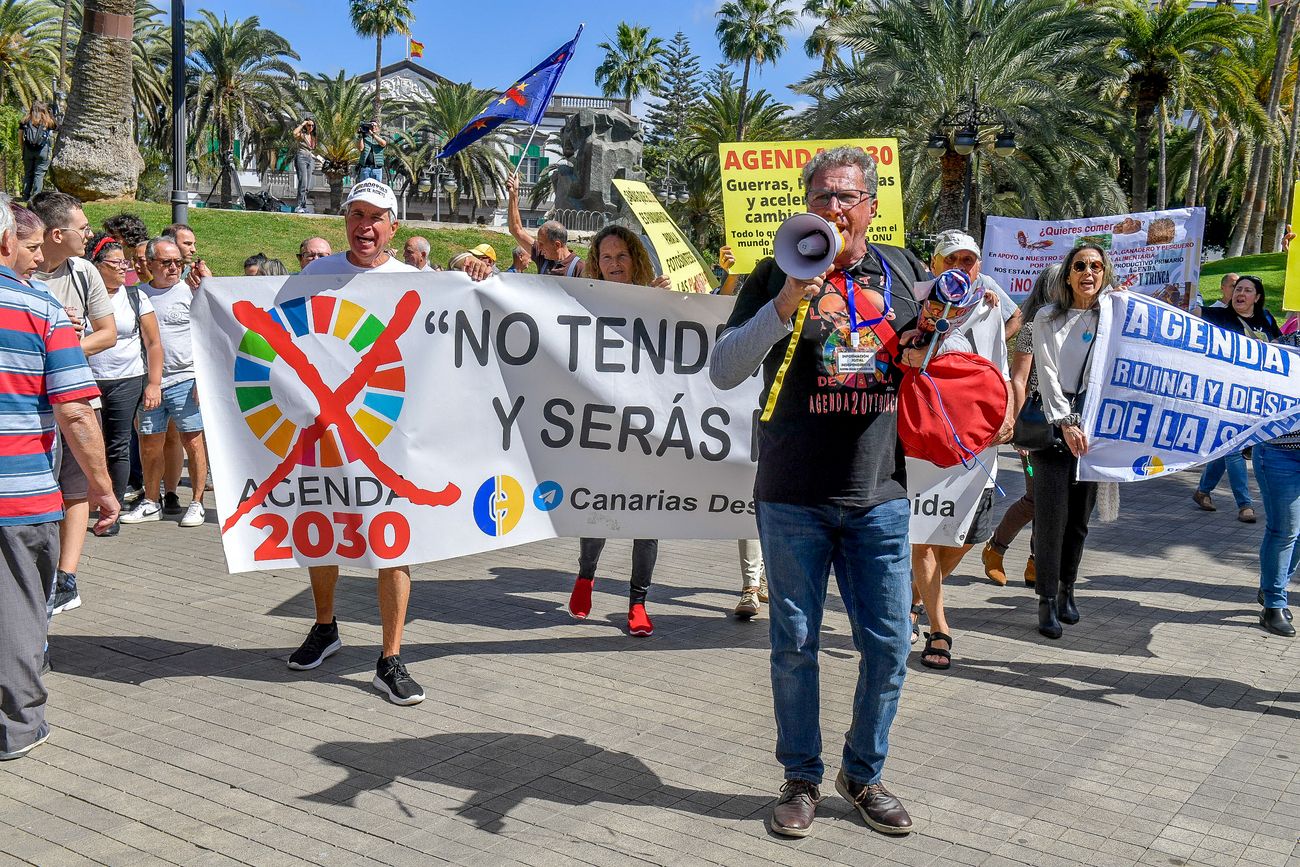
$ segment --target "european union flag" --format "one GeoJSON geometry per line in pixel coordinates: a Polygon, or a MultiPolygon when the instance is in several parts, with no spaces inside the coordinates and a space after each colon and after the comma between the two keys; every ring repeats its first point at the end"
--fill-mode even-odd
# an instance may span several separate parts
{"type": "Polygon", "coordinates": [[[437,158],[442,159],[454,154],[506,122],[520,121],[530,126],[540,123],[557,84],[574,50],[583,29],[581,25],[574,37],[503,92],[449,141],[437,158]]]}

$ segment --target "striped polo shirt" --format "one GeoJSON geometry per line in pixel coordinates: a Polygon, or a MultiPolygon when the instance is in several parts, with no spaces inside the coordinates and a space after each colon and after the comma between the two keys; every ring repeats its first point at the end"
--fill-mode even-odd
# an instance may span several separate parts
{"type": "Polygon", "coordinates": [[[62,498],[52,470],[55,426],[52,404],[96,397],[99,393],[76,334],[61,306],[49,293],[23,284],[12,270],[0,264],[0,525],[33,524],[59,520],[62,516],[62,498]]]}

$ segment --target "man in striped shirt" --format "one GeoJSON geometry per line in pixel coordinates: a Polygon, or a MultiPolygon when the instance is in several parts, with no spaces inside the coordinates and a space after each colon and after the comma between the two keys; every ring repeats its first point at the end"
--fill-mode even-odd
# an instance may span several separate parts
{"type": "Polygon", "coordinates": [[[68,447],[88,474],[90,503],[100,509],[96,529],[104,530],[116,520],[119,509],[107,470],[101,434],[90,400],[99,395],[77,336],[61,306],[49,293],[30,287],[11,269],[17,254],[17,239],[8,198],[0,193],[0,761],[19,758],[48,738],[49,730],[43,715],[47,694],[40,677],[47,626],[46,602],[54,580],[59,553],[59,528],[63,501],[53,473],[54,427],[57,423],[68,447]]]}

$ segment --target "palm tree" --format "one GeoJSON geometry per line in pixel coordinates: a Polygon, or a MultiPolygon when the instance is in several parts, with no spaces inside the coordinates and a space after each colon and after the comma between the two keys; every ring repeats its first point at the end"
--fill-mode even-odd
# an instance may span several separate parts
{"type": "Polygon", "coordinates": [[[838,44],[834,33],[838,25],[849,17],[852,12],[859,7],[861,0],[806,0],[802,9],[805,15],[818,20],[804,43],[805,52],[809,58],[822,58],[822,71],[828,71],[836,61],[838,44]]]}
{"type": "Polygon", "coordinates": [[[688,125],[691,135],[691,144],[697,149],[717,155],[719,143],[741,141],[738,131],[742,112],[746,113],[747,141],[774,141],[788,137],[792,129],[791,106],[775,101],[766,90],[757,90],[748,101],[748,105],[743,105],[738,90],[725,83],[719,92],[704,94],[700,102],[692,110],[688,125]]]}
{"type": "MultiPolygon", "coordinates": [[[[1169,0],[1154,4],[1139,0],[1112,0],[1113,19],[1121,29],[1114,53],[1123,64],[1128,103],[1134,118],[1134,146],[1132,160],[1131,207],[1134,212],[1147,210],[1149,175],[1148,163],[1152,124],[1161,101],[1199,72],[1210,71],[1229,77],[1234,74],[1231,66],[1207,63],[1208,59],[1221,52],[1231,54],[1252,36],[1261,32],[1256,19],[1223,7],[1189,8],[1190,0],[1169,0]]],[[[1228,90],[1233,86],[1231,80],[1214,83],[1228,90]]]]}
{"type": "Polygon", "coordinates": [[[376,42],[375,71],[373,102],[374,107],[373,120],[377,123],[382,120],[382,45],[385,38],[394,35],[410,36],[410,26],[414,19],[414,14],[411,8],[411,0],[349,0],[349,12],[352,25],[359,36],[374,38],[376,42]]]}
{"type": "MultiPolygon", "coordinates": [[[[369,91],[354,78],[348,78],[341,69],[335,78],[324,75],[302,76],[301,87],[293,89],[294,120],[309,115],[315,120],[318,139],[317,152],[322,159],[322,171],[328,181],[330,190],[330,210],[335,213],[341,208],[343,179],[359,157],[356,132],[360,123],[366,119],[372,106],[369,91]]],[[[283,122],[288,123],[291,118],[285,117],[283,122]]]]}
{"type": "MultiPolygon", "coordinates": [[[[429,89],[428,100],[411,105],[408,120],[410,127],[427,133],[430,142],[425,146],[432,154],[441,149],[441,145],[461,130],[497,96],[497,92],[477,88],[467,83],[440,83],[429,89]]],[[[461,194],[469,197],[472,206],[471,219],[475,210],[485,206],[490,191],[495,198],[499,198],[512,167],[506,156],[507,138],[498,128],[472,143],[447,159],[446,164],[457,184],[457,200],[461,194]]]]}
{"type": "MultiPolygon", "coordinates": [[[[225,16],[219,19],[209,10],[200,10],[200,19],[188,23],[189,67],[189,98],[192,102],[192,128],[205,137],[214,131],[219,155],[232,154],[236,135],[265,127],[275,120],[276,108],[284,103],[287,92],[297,77],[288,59],[298,59],[285,38],[262,27],[256,16],[230,23],[225,16]]],[[[221,186],[221,203],[223,207],[230,204],[230,179],[224,174],[221,186]]]]}
{"type": "Polygon", "coordinates": [[[963,108],[975,90],[986,112],[1004,119],[1017,138],[1018,148],[1011,156],[998,156],[991,147],[997,127],[982,129],[971,226],[978,233],[985,204],[1002,214],[1013,210],[1027,217],[1066,217],[1123,210],[1114,140],[1122,137],[1113,86],[1119,69],[1102,48],[1118,34],[1106,15],[1085,5],[1047,0],[897,0],[893,3],[865,5],[839,25],[838,41],[852,52],[852,61],[815,73],[795,88],[818,101],[799,120],[804,134],[817,138],[857,138],[865,129],[899,136],[908,227],[938,229],[961,226],[964,178],[968,159],[949,147],[937,161],[926,153],[926,142],[943,117],[963,108]]]}
{"type": "Polygon", "coordinates": [[[785,6],[787,0],[728,0],[717,12],[718,23],[715,30],[723,54],[729,62],[743,62],[742,82],[739,94],[740,110],[737,126],[737,140],[744,140],[746,103],[748,94],[751,65],[762,66],[767,63],[774,63],[784,51],[787,45],[784,33],[795,25],[796,13],[785,6]]]}
{"type": "MultiPolygon", "coordinates": [[[[1256,192],[1253,199],[1247,198],[1244,204],[1249,216],[1247,227],[1245,252],[1255,254],[1261,250],[1264,219],[1268,210],[1269,194],[1276,154],[1275,144],[1282,142],[1282,131],[1278,122],[1283,88],[1290,89],[1294,65],[1292,53],[1300,4],[1292,2],[1285,5],[1275,18],[1276,36],[1270,40],[1274,56],[1269,80],[1269,91],[1264,107],[1271,134],[1263,143],[1258,155],[1259,166],[1256,181],[1256,192]]],[[[1234,226],[1234,238],[1238,232],[1234,226]]]]}
{"type": "MultiPolygon", "coordinates": [[[[102,33],[82,29],[73,60],[68,105],[51,161],[51,177],[60,190],[76,196],[84,201],[134,196],[145,165],[134,140],[134,116],[132,104],[132,43],[102,33]]],[[[134,17],[135,0],[86,0],[85,9],[87,21],[99,15],[134,17]]]]}
{"type": "Polygon", "coordinates": [[[607,97],[623,96],[629,103],[642,92],[658,90],[664,77],[661,64],[665,51],[662,39],[650,36],[649,28],[621,22],[618,26],[614,43],[602,42],[597,47],[605,51],[604,60],[596,70],[594,77],[596,84],[601,85],[607,97]]]}
{"type": "Polygon", "coordinates": [[[7,105],[26,110],[33,101],[47,99],[50,92],[50,83],[58,68],[57,42],[58,38],[58,19],[51,8],[38,0],[0,0],[0,105],[7,105]]]}

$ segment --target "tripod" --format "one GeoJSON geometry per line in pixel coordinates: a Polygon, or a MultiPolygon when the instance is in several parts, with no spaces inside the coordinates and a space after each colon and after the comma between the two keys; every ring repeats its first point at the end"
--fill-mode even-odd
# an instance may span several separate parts
{"type": "Polygon", "coordinates": [[[238,172],[235,166],[232,152],[228,150],[222,152],[220,157],[221,169],[212,187],[204,200],[205,207],[210,207],[211,199],[224,180],[229,178],[231,182],[234,201],[241,201],[243,196],[242,184],[239,179],[238,172]]]}

